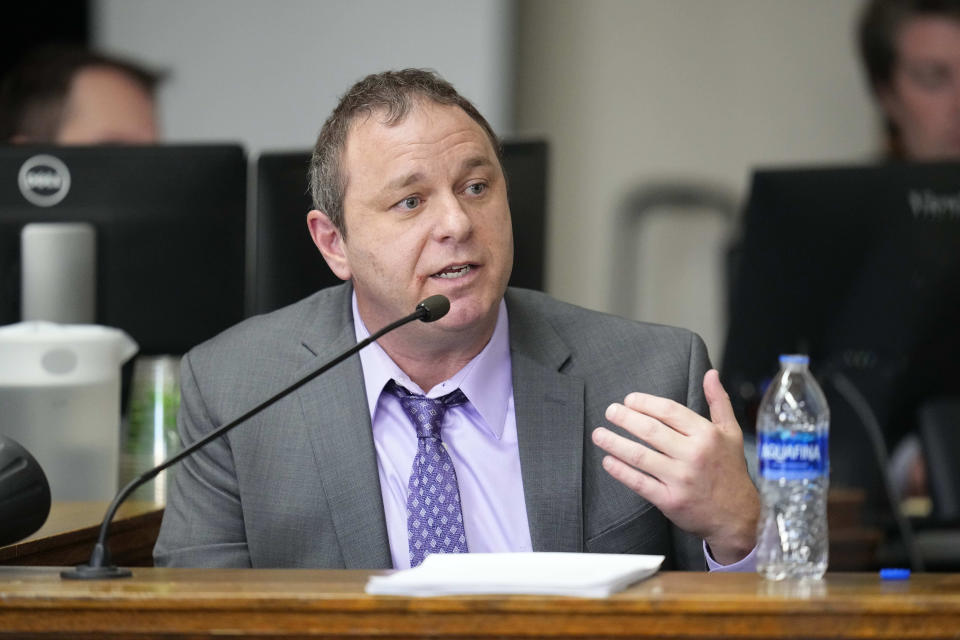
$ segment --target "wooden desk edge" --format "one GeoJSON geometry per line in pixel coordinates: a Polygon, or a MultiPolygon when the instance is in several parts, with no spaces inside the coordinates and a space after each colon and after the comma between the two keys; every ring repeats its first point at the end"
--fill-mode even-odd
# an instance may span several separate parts
{"type": "Polygon", "coordinates": [[[754,574],[661,573],[609,598],[593,599],[541,596],[456,596],[429,598],[371,596],[362,592],[367,578],[375,572],[343,570],[135,569],[132,580],[79,582],[61,580],[55,567],[1,567],[0,572],[0,638],[6,629],[17,638],[44,633],[69,633],[74,637],[193,637],[204,632],[234,637],[304,637],[320,633],[335,637],[628,637],[806,637],[947,638],[960,634],[960,574],[918,574],[902,584],[882,583],[875,574],[830,574],[824,582],[805,586],[786,583],[767,583],[754,574]]]}

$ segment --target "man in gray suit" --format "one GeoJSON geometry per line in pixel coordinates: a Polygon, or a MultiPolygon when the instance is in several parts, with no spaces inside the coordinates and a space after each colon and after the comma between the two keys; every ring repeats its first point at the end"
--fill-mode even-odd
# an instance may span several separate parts
{"type": "Polygon", "coordinates": [[[276,312],[248,320],[191,351],[183,360],[180,432],[187,445],[370,333],[411,312],[421,299],[441,293],[451,300],[450,312],[438,322],[406,324],[185,460],[175,477],[154,556],[158,565],[185,566],[400,568],[418,564],[430,551],[575,551],[664,554],[671,568],[750,568],[760,502],[745,465],[741,431],[700,338],[684,330],[637,323],[561,303],[541,293],[506,288],[513,260],[511,225],[497,139],[486,120],[447,83],[429,71],[409,70],[367,76],[345,95],[320,132],[310,169],[316,209],[308,214],[309,232],[334,273],[347,282],[276,312]]]}

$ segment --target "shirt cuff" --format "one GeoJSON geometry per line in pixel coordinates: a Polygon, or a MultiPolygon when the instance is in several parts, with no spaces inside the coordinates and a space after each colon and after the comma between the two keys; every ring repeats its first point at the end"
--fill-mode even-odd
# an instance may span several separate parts
{"type": "Polygon", "coordinates": [[[703,541],[703,552],[710,572],[752,572],[756,571],[757,564],[756,559],[756,546],[742,559],[734,563],[727,565],[723,565],[714,560],[708,550],[706,543],[703,541]]]}

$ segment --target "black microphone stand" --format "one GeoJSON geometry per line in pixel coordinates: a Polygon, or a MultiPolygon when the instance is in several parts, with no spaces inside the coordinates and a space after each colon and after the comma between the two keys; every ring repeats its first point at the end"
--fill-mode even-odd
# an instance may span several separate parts
{"type": "Polygon", "coordinates": [[[882,428],[870,404],[850,378],[841,371],[835,370],[829,374],[829,380],[854,411],[868,437],[875,461],[879,468],[889,506],[909,563],[913,571],[925,571],[923,558],[916,544],[913,528],[908,518],[903,514],[897,499],[897,492],[888,467],[889,458],[884,440],[882,428]]]}
{"type": "Polygon", "coordinates": [[[177,454],[132,480],[120,490],[109,506],[100,527],[99,535],[87,564],[78,565],[73,569],[62,571],[60,575],[65,579],[99,579],[131,577],[132,571],[111,564],[109,549],[107,545],[110,524],[118,508],[133,491],[167,469],[279,400],[300,388],[315,378],[389,332],[415,320],[433,323],[449,311],[449,300],[442,295],[434,295],[420,302],[414,312],[388,325],[267,399],[235,419],[221,426],[177,454]]]}

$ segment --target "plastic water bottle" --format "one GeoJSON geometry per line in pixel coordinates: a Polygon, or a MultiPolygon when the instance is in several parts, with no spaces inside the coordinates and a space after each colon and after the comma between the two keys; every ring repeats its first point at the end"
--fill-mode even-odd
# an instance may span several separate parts
{"type": "Polygon", "coordinates": [[[781,368],[764,395],[759,408],[757,425],[760,489],[763,505],[758,528],[757,568],[759,573],[769,579],[780,580],[787,578],[822,578],[828,563],[828,532],[826,512],[829,477],[828,441],[829,425],[829,410],[823,393],[808,369],[809,359],[804,355],[782,355],[780,359],[781,368]]]}

